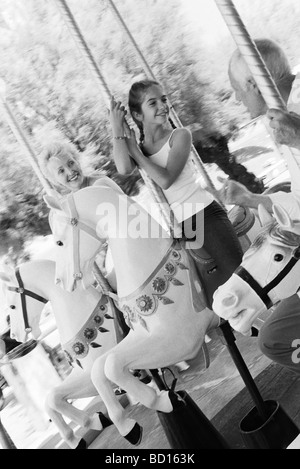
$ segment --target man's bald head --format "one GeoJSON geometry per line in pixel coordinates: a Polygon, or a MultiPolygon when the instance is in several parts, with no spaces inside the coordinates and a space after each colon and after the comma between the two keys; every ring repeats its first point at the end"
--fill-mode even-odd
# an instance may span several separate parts
{"type": "MultiPolygon", "coordinates": [[[[246,63],[239,49],[237,49],[233,53],[229,63],[229,69],[228,71],[231,84],[236,93],[237,100],[242,101],[250,113],[252,118],[254,118],[266,113],[267,109],[266,104],[246,63]]],[[[281,82],[292,75],[291,67],[285,54],[279,45],[273,41],[268,39],[258,39],[254,41],[268,69],[276,84],[281,82]]]]}

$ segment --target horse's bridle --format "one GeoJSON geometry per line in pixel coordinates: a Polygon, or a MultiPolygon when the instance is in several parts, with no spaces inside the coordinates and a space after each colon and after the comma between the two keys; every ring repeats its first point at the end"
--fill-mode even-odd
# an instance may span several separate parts
{"type": "MultiPolygon", "coordinates": [[[[106,239],[103,239],[98,236],[96,230],[80,220],[78,214],[75,204],[73,192],[67,197],[67,205],[68,215],[65,210],[64,213],[58,213],[57,216],[72,227],[73,247],[73,260],[74,270],[73,277],[75,282],[82,279],[83,277],[80,266],[80,231],[82,230],[93,238],[106,243],[106,239]]],[[[60,246],[61,241],[55,242],[60,246]]]]}
{"type": "Polygon", "coordinates": [[[30,326],[28,321],[28,317],[26,301],[26,296],[28,296],[36,300],[45,304],[48,303],[48,300],[41,296],[29,290],[24,288],[24,284],[21,277],[20,273],[19,268],[16,268],[15,273],[16,278],[19,286],[15,287],[10,286],[9,285],[8,290],[20,294],[21,298],[22,311],[24,320],[25,330],[27,333],[31,332],[32,328],[30,326]]]}
{"type": "Polygon", "coordinates": [[[300,244],[294,251],[292,257],[282,271],[270,282],[266,286],[262,287],[251,275],[246,269],[241,266],[238,267],[234,273],[247,283],[256,293],[261,299],[265,305],[268,309],[274,304],[268,294],[273,289],[280,283],[293,268],[300,258],[300,244]]]}

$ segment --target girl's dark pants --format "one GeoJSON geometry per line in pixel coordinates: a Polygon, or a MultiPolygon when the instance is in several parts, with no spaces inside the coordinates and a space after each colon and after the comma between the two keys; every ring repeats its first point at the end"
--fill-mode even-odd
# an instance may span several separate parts
{"type": "Polygon", "coordinates": [[[202,281],[206,296],[208,307],[212,307],[213,294],[218,287],[227,281],[235,270],[240,264],[242,260],[243,252],[239,241],[235,231],[224,209],[214,200],[211,204],[204,209],[204,213],[194,215],[190,220],[182,222],[183,231],[187,237],[191,226],[194,233],[204,229],[204,243],[202,248],[198,249],[187,249],[195,262],[197,270],[202,281]]]}

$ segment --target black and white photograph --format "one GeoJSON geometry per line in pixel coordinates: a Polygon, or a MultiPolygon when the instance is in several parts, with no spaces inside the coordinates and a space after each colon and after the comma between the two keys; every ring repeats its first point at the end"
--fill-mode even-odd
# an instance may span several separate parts
{"type": "Polygon", "coordinates": [[[151,464],[198,464],[202,462],[201,450],[262,449],[300,449],[300,154],[300,0],[56,0],[0,0],[0,449],[33,450],[100,449],[100,463],[139,466],[151,464]]]}

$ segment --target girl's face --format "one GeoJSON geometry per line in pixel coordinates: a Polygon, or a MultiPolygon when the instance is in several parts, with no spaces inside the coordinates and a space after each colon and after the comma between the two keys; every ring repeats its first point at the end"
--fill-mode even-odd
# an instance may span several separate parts
{"type": "Polygon", "coordinates": [[[136,116],[144,125],[151,124],[164,124],[167,120],[169,116],[169,112],[168,99],[161,86],[157,85],[152,85],[147,91],[144,96],[143,101],[141,105],[141,113],[136,116]]]}
{"type": "Polygon", "coordinates": [[[82,171],[78,163],[73,156],[66,154],[55,157],[51,157],[48,163],[48,170],[52,177],[53,181],[62,186],[63,186],[73,192],[79,190],[83,184],[84,178],[82,171]]]}

